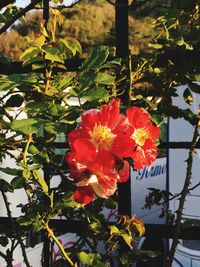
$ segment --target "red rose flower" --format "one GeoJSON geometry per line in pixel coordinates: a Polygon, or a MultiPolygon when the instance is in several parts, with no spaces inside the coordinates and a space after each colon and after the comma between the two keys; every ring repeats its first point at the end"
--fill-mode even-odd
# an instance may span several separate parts
{"type": "Polygon", "coordinates": [[[154,141],[158,138],[160,131],[159,127],[153,125],[151,121],[150,120],[150,115],[145,111],[144,110],[137,107],[133,107],[129,109],[126,112],[129,123],[131,125],[133,132],[132,131],[132,136],[131,138],[135,140],[136,146],[132,154],[135,169],[140,169],[151,164],[156,158],[157,156],[157,148],[155,144],[154,145],[154,141]]]}
{"type": "Polygon", "coordinates": [[[119,109],[120,99],[111,101],[110,105],[105,105],[99,110],[94,109],[83,113],[80,128],[76,129],[69,134],[69,143],[72,150],[75,151],[77,161],[81,161],[90,162],[95,160],[100,150],[108,151],[113,155],[118,157],[122,159],[124,157],[129,157],[129,156],[134,145],[134,140],[129,137],[131,133],[129,124],[125,116],[121,115],[119,109]]]}
{"type": "Polygon", "coordinates": [[[93,193],[99,197],[106,198],[112,195],[116,191],[118,182],[124,182],[128,179],[129,175],[129,166],[128,162],[119,160],[116,161],[112,155],[106,150],[101,150],[98,154],[97,158],[93,161],[90,162],[86,161],[78,162],[76,158],[76,154],[72,152],[68,153],[67,158],[68,163],[70,167],[70,178],[73,178],[77,183],[77,188],[75,200],[79,199],[78,203],[83,198],[81,198],[86,192],[84,188],[89,187],[93,189],[93,193]],[[80,191],[80,197],[78,192],[78,191],[80,191]]]}
{"type": "Polygon", "coordinates": [[[84,187],[78,187],[76,191],[74,192],[73,197],[74,195],[74,200],[78,202],[78,203],[85,204],[85,205],[90,203],[93,199],[95,195],[93,190],[92,187],[88,186],[84,187]]]}
{"type": "Polygon", "coordinates": [[[87,204],[91,202],[95,196],[106,198],[114,194],[117,188],[117,183],[125,182],[129,177],[129,163],[123,158],[133,158],[135,169],[140,169],[152,163],[155,159],[157,155],[157,148],[154,142],[158,137],[160,131],[158,127],[153,125],[150,119],[150,115],[142,109],[135,107],[128,109],[126,113],[127,117],[121,114],[119,109],[120,99],[115,99],[109,104],[103,106],[100,110],[94,109],[88,111],[82,114],[82,119],[79,127],[70,133],[68,137],[71,152],[68,153],[66,159],[70,168],[70,173],[69,178],[73,178],[76,183],[77,189],[74,193],[74,199],[80,203],[87,204]]]}

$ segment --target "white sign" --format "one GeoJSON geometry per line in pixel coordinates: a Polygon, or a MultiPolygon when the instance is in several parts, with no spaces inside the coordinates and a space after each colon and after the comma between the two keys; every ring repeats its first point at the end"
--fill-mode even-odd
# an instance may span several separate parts
{"type": "Polygon", "coordinates": [[[161,213],[161,208],[155,205],[150,209],[143,209],[145,203],[145,199],[149,192],[148,188],[155,188],[163,190],[166,190],[166,183],[167,175],[166,177],[167,169],[167,162],[165,157],[163,158],[159,158],[155,160],[153,164],[141,170],[135,171],[131,171],[131,213],[142,219],[146,223],[165,223],[165,218],[158,218],[161,213]]]}

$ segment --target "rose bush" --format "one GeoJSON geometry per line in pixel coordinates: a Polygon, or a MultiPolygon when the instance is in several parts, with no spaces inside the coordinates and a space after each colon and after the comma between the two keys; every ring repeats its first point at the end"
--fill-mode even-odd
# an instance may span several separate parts
{"type": "Polygon", "coordinates": [[[76,181],[77,189],[74,194],[74,199],[79,203],[88,204],[96,196],[104,198],[114,194],[117,188],[117,184],[128,180],[130,167],[128,159],[132,159],[135,169],[140,169],[151,164],[155,159],[157,155],[157,148],[155,144],[160,132],[159,127],[153,124],[150,120],[150,116],[147,112],[140,108],[134,107],[127,109],[126,116],[120,113],[120,99],[114,99],[108,104],[102,106],[100,110],[96,109],[89,110],[82,114],[80,126],[69,134],[68,139],[71,152],[67,154],[66,159],[70,168],[70,173],[69,177],[76,181]]]}

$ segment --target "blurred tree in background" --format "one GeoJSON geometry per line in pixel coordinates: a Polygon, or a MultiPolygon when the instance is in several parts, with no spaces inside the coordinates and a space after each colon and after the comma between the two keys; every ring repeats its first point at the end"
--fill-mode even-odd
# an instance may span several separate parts
{"type": "MultiPolygon", "coordinates": [[[[83,0],[78,3],[72,8],[65,8],[61,11],[65,18],[64,25],[59,30],[59,36],[71,36],[78,39],[81,43],[83,48],[83,52],[86,53],[94,46],[98,44],[108,44],[114,47],[114,37],[115,27],[114,23],[115,17],[115,6],[105,1],[89,1],[83,0]]],[[[13,25],[11,29],[0,35],[0,51],[13,60],[19,60],[20,55],[29,45],[29,39],[36,39],[39,34],[40,23],[42,19],[42,15],[40,10],[35,10],[30,12],[22,19],[13,25]],[[24,37],[28,37],[25,40],[24,37]]],[[[142,17],[142,10],[138,9],[135,16],[130,7],[130,14],[129,18],[130,30],[130,47],[133,54],[137,54],[142,50],[147,49],[148,38],[144,39],[139,38],[137,35],[134,35],[135,32],[141,32],[147,36],[153,35],[155,31],[151,26],[152,19],[150,15],[146,17],[142,17]]],[[[3,20],[2,16],[0,16],[0,22],[4,21],[3,20]]]]}

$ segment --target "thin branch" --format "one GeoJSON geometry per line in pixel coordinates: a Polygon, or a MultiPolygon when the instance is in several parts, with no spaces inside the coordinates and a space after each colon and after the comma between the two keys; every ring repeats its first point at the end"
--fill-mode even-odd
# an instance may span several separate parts
{"type": "Polygon", "coordinates": [[[6,262],[7,260],[7,258],[5,254],[0,251],[0,257],[2,257],[6,262]]]}
{"type": "Polygon", "coordinates": [[[20,18],[25,15],[28,11],[32,10],[35,6],[36,5],[42,1],[40,0],[32,0],[30,4],[23,9],[21,10],[6,23],[0,28],[0,34],[4,33],[9,27],[13,25],[13,23],[17,21],[20,18]]]}
{"type": "Polygon", "coordinates": [[[114,6],[122,7],[126,7],[129,6],[127,7],[132,9],[130,10],[136,10],[136,9],[150,1],[152,0],[145,0],[137,2],[134,1],[136,0],[131,1],[133,2],[127,5],[123,4],[118,4],[118,3],[116,4],[114,0],[113,1],[111,0],[106,0],[108,3],[114,6]]]}
{"type": "MultiPolygon", "coordinates": [[[[181,196],[182,192],[183,191],[180,192],[175,194],[170,198],[166,201],[165,199],[163,202],[157,204],[155,205],[161,206],[167,203],[168,202],[173,200],[180,196],[181,196]]],[[[190,191],[192,191],[198,187],[200,186],[200,182],[197,183],[197,184],[189,188],[188,187],[188,192],[186,193],[190,193],[190,191]]]]}
{"type": "MultiPolygon", "coordinates": [[[[73,2],[71,3],[73,4],[67,5],[62,5],[54,6],[50,6],[51,9],[61,10],[66,9],[72,8],[76,5],[82,1],[83,0],[77,0],[73,2]]],[[[33,9],[38,10],[43,10],[43,8],[41,7],[36,7],[33,9]]]]}
{"type": "Polygon", "coordinates": [[[42,220],[44,227],[48,233],[48,236],[52,237],[52,238],[57,245],[61,251],[63,255],[66,260],[70,265],[71,266],[73,267],[77,267],[77,264],[72,262],[72,261],[69,257],[65,251],[65,250],[61,242],[60,241],[55,235],[52,229],[50,229],[48,223],[43,221],[44,220],[42,220]]]}
{"type": "Polygon", "coordinates": [[[13,219],[9,205],[10,205],[9,203],[6,195],[5,192],[1,191],[3,197],[7,212],[8,217],[11,223],[13,229],[16,235],[17,240],[19,243],[21,247],[22,252],[24,260],[25,263],[27,267],[31,267],[28,260],[26,253],[25,246],[21,237],[18,229],[17,228],[13,219]]]}
{"type": "Polygon", "coordinates": [[[52,9],[63,10],[61,9],[72,8],[73,7],[82,1],[83,0],[77,0],[73,1],[70,5],[60,5],[56,7],[51,7],[52,9]]]}
{"type": "Polygon", "coordinates": [[[195,128],[192,141],[191,143],[191,147],[189,153],[187,161],[187,167],[186,176],[183,188],[181,194],[180,199],[179,206],[177,210],[177,216],[175,226],[174,234],[172,244],[170,249],[169,254],[166,261],[166,267],[171,267],[172,265],[173,260],[177,245],[178,245],[178,241],[181,228],[181,223],[184,206],[185,200],[188,193],[188,191],[192,175],[193,157],[195,150],[195,146],[197,142],[199,136],[198,131],[198,124],[195,128]]]}
{"type": "Polygon", "coordinates": [[[14,0],[1,0],[0,5],[0,9],[4,8],[5,7],[10,4],[14,3],[16,1],[14,0]]]}

